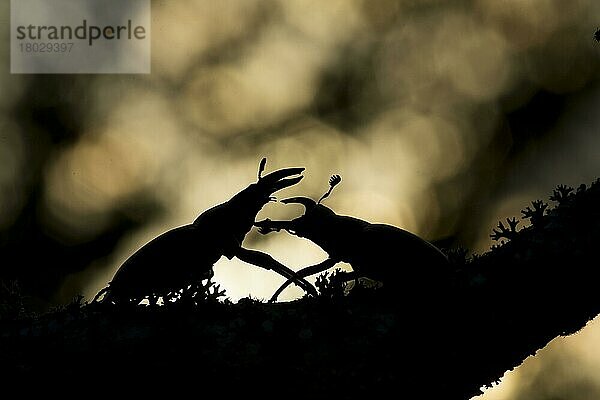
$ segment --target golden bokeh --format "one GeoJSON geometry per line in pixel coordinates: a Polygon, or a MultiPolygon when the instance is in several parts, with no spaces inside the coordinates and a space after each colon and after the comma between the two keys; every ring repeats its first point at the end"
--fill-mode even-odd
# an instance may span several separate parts
{"type": "MultiPolygon", "coordinates": [[[[52,150],[43,173],[43,207],[38,211],[49,234],[71,244],[91,239],[113,222],[115,208],[135,209],[140,196],[157,204],[161,213],[123,236],[109,256],[94,261],[87,269],[69,275],[55,297],[62,302],[81,292],[88,298],[107,284],[124,259],[161,232],[193,221],[203,210],[226,200],[255,180],[259,159],[268,157],[267,171],[292,166],[307,167],[302,183],[275,194],[280,198],[303,194],[317,199],[327,190],[329,175],[341,174],[342,182],[325,203],[339,213],[398,226],[433,240],[451,236],[480,253],[490,247],[489,234],[499,219],[518,215],[531,199],[546,198],[555,185],[591,182],[600,169],[600,118],[595,117],[600,103],[599,50],[590,37],[600,20],[600,1],[524,0],[422,1],[312,0],[192,0],[162,1],[152,1],[152,74],[139,76],[84,76],[76,82],[85,88],[78,136],[52,150]],[[520,139],[507,122],[506,114],[528,104],[538,90],[570,97],[556,123],[544,130],[541,139],[503,165],[513,144],[520,139]]],[[[28,78],[9,74],[4,64],[0,69],[0,230],[11,225],[25,201],[27,184],[27,152],[34,148],[36,131],[10,113],[25,99],[28,78]]],[[[246,296],[268,299],[283,278],[241,262],[222,258],[215,267],[216,277],[233,301],[246,296]]],[[[327,254],[311,243],[284,233],[261,236],[252,230],[243,245],[265,251],[293,269],[321,261],[327,254]]],[[[585,368],[597,368],[599,350],[591,339],[600,331],[596,322],[579,335],[552,347],[552,352],[572,352],[585,368]]],[[[530,361],[481,399],[502,400],[523,390],[538,368],[530,361]]],[[[291,218],[301,214],[301,207],[268,204],[258,217],[291,218]]],[[[296,299],[302,292],[291,286],[281,299],[296,299]]],[[[0,22],[7,29],[8,6],[3,5],[0,22]]],[[[0,52],[7,59],[9,51],[1,41],[0,52]]]]}

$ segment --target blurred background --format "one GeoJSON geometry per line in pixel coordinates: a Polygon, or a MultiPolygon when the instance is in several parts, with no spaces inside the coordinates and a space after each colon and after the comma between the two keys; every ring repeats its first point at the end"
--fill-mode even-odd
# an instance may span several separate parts
{"type": "MultiPolygon", "coordinates": [[[[148,75],[10,75],[9,70],[9,1],[0,4],[0,53],[7,62],[0,64],[0,279],[17,279],[33,305],[42,308],[67,302],[79,293],[89,298],[108,283],[119,265],[138,248],[162,231],[190,222],[205,209],[226,200],[255,180],[260,158],[268,156],[267,171],[290,166],[306,166],[305,180],[278,196],[306,195],[318,198],[327,190],[329,176],[337,172],[344,179],[325,203],[339,213],[400,226],[430,240],[442,240],[446,246],[463,246],[478,254],[490,248],[489,234],[500,218],[519,215],[531,199],[547,199],[556,184],[579,185],[600,177],[600,45],[592,38],[600,23],[600,3],[596,0],[325,0],[165,0],[152,2],[152,73],[148,75]]],[[[600,399],[600,325],[593,323],[576,336],[557,340],[484,395],[481,399],[600,399]]],[[[215,267],[216,277],[233,301],[246,296],[269,298],[282,279],[236,260],[221,259],[215,267]]],[[[286,234],[261,236],[252,230],[243,246],[263,250],[294,269],[323,260],[326,254],[308,242],[286,234]]],[[[301,208],[270,203],[258,217],[289,218],[299,215],[301,208]]],[[[290,300],[302,294],[290,287],[282,298],[290,300]]]]}

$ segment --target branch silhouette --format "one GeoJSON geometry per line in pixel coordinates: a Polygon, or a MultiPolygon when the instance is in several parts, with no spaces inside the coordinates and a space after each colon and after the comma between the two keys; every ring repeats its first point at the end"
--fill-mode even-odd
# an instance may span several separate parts
{"type": "MultiPolygon", "coordinates": [[[[266,398],[277,398],[296,389],[315,397],[356,398],[394,393],[400,396],[423,398],[466,399],[479,393],[479,388],[495,381],[557,336],[574,333],[600,312],[600,300],[596,294],[599,275],[596,247],[600,233],[600,181],[563,197],[554,208],[547,206],[537,222],[516,231],[516,218],[510,219],[515,231],[505,243],[484,254],[468,257],[463,248],[449,252],[450,289],[438,294],[428,289],[425,277],[416,287],[407,289],[411,282],[397,285],[384,280],[383,286],[372,288],[356,285],[348,293],[347,278],[339,271],[319,277],[317,286],[322,294],[285,303],[270,304],[247,298],[235,304],[217,300],[219,290],[208,283],[194,291],[214,293],[199,304],[176,303],[167,307],[150,306],[133,310],[91,307],[80,302],[44,315],[0,315],[0,352],[3,356],[2,377],[44,376],[84,378],[110,371],[116,380],[159,375],[161,382],[181,382],[185,377],[199,387],[241,387],[248,396],[256,394],[266,398]]],[[[398,276],[409,267],[396,257],[385,264],[389,268],[396,268],[398,276]]]]}

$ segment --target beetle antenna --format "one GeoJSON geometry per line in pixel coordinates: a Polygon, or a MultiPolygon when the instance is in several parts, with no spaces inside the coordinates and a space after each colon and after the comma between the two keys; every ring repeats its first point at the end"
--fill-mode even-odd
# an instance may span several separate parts
{"type": "Polygon", "coordinates": [[[323,200],[329,196],[335,186],[339,184],[341,181],[341,176],[339,175],[332,175],[329,181],[330,189],[318,200],[317,204],[320,204],[322,200],[323,200]]]}
{"type": "Polygon", "coordinates": [[[262,177],[262,173],[264,172],[267,160],[265,156],[260,162],[259,166],[258,175],[258,179],[259,181],[262,177]]]}

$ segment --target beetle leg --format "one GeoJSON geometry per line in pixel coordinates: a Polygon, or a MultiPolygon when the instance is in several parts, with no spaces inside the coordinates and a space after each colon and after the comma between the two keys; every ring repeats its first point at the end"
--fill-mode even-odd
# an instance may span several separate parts
{"type": "MultiPolygon", "coordinates": [[[[306,277],[312,275],[325,271],[333,266],[339,261],[329,258],[318,264],[306,267],[302,269],[295,273],[295,276],[301,279],[306,277]]],[[[280,294],[293,282],[290,278],[285,283],[281,285],[273,295],[270,300],[270,302],[275,302],[280,294]]]]}
{"type": "Polygon", "coordinates": [[[306,291],[312,295],[317,295],[317,292],[313,285],[312,285],[304,279],[297,276],[295,272],[277,261],[274,258],[267,254],[259,251],[246,249],[240,246],[235,252],[235,256],[241,260],[268,270],[273,270],[286,278],[291,282],[295,283],[306,291]]]}

